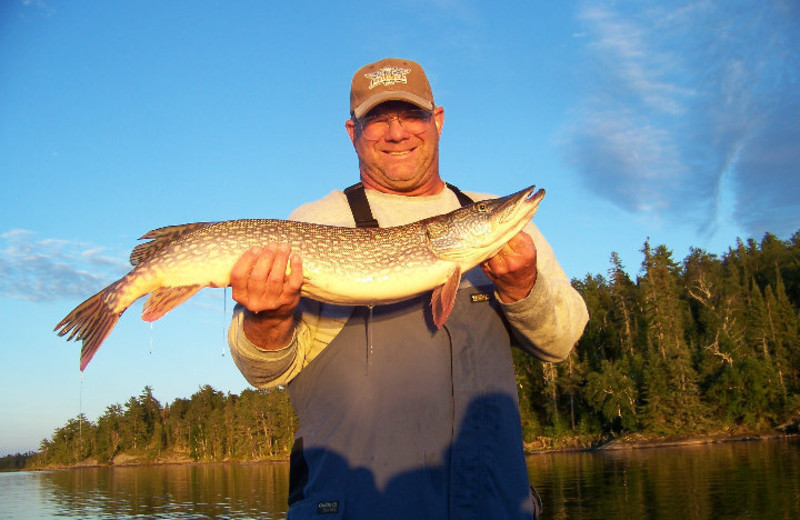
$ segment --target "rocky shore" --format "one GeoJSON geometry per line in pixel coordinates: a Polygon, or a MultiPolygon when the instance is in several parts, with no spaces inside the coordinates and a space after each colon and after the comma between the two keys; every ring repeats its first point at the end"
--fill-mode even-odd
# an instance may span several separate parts
{"type": "Polygon", "coordinates": [[[684,446],[704,445],[725,442],[734,442],[768,440],[778,438],[795,437],[799,435],[796,430],[792,432],[775,431],[765,432],[721,432],[696,435],[670,436],[672,437],[655,436],[637,433],[615,438],[583,437],[574,437],[557,439],[549,438],[544,438],[535,442],[525,444],[525,453],[531,455],[557,452],[578,451],[609,451],[684,446]]]}

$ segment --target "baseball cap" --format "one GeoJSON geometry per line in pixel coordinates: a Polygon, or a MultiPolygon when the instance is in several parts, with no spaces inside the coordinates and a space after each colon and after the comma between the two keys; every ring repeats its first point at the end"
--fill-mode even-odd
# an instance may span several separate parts
{"type": "Polygon", "coordinates": [[[379,61],[366,65],[357,71],[352,80],[350,98],[350,112],[356,118],[360,118],[376,106],[387,101],[406,101],[426,110],[433,110],[435,105],[431,88],[423,68],[417,63],[411,60],[392,58],[386,58],[379,61]]]}

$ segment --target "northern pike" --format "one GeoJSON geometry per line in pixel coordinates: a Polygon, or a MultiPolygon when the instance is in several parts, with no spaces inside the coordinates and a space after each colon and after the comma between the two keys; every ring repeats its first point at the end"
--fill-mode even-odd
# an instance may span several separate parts
{"type": "Polygon", "coordinates": [[[254,219],[194,223],[158,228],[143,235],[139,240],[150,240],[136,246],[130,255],[131,271],[76,307],[55,328],[59,336],[68,335],[67,340],[82,340],[80,371],[84,369],[126,309],[140,297],[149,294],[142,311],[142,320],[155,321],[205,287],[228,287],[233,264],[251,247],[275,243],[288,243],[304,262],[301,295],[323,302],[342,305],[381,305],[412,298],[432,290],[431,304],[435,327],[442,327],[451,311],[462,274],[496,254],[533,217],[545,192],[532,186],[506,197],[481,201],[444,214],[400,226],[385,228],[351,228],[273,219],[254,219]]]}

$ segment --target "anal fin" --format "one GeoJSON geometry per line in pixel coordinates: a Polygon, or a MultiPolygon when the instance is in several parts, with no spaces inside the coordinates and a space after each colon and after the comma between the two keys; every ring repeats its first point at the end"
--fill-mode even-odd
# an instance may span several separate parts
{"type": "Polygon", "coordinates": [[[431,300],[431,305],[434,323],[437,329],[442,327],[448,318],[453,308],[460,283],[461,276],[460,267],[455,266],[450,274],[444,284],[434,289],[431,300]]]}
{"type": "Polygon", "coordinates": [[[189,286],[167,287],[159,288],[151,293],[144,305],[142,316],[143,320],[152,322],[157,320],[171,310],[187,300],[204,287],[203,285],[191,285],[189,286]]]}

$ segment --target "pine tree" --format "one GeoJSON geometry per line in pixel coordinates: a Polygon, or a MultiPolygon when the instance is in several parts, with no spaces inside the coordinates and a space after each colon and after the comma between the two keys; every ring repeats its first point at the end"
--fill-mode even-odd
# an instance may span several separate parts
{"type": "Polygon", "coordinates": [[[638,425],[637,409],[638,393],[635,382],[628,374],[630,370],[627,358],[616,362],[604,360],[599,371],[590,373],[587,377],[584,392],[586,400],[595,411],[599,415],[605,420],[608,430],[618,433],[625,431],[634,431],[638,425]]]}
{"type": "Polygon", "coordinates": [[[591,368],[597,370],[602,359],[613,359],[618,356],[620,343],[610,315],[612,296],[605,278],[601,275],[587,275],[583,280],[572,283],[581,294],[586,304],[591,318],[585,329],[577,347],[583,360],[588,363],[591,368]]]}
{"type": "Polygon", "coordinates": [[[613,304],[611,313],[612,319],[619,331],[619,341],[622,354],[632,358],[635,354],[634,349],[636,338],[637,328],[634,316],[634,308],[637,297],[636,287],[627,274],[617,252],[611,252],[611,267],[609,271],[610,282],[609,287],[613,304]]]}
{"type": "Polygon", "coordinates": [[[692,356],[685,338],[685,325],[689,315],[686,303],[681,297],[679,267],[672,259],[672,254],[664,245],[652,250],[647,241],[642,250],[645,257],[643,264],[643,274],[640,283],[643,299],[642,305],[647,329],[646,335],[648,348],[645,359],[643,421],[646,428],[659,433],[675,433],[701,427],[706,421],[706,411],[700,399],[697,374],[692,364],[692,356]]]}
{"type": "Polygon", "coordinates": [[[800,320],[788,297],[781,270],[776,267],[775,272],[776,285],[774,294],[770,287],[766,303],[770,329],[770,335],[774,359],[785,395],[787,391],[800,392],[800,320]]]}
{"type": "Polygon", "coordinates": [[[95,455],[99,461],[110,463],[118,452],[120,448],[121,436],[121,424],[123,420],[123,412],[122,407],[118,404],[107,406],[105,413],[98,419],[95,437],[95,455]]]}

